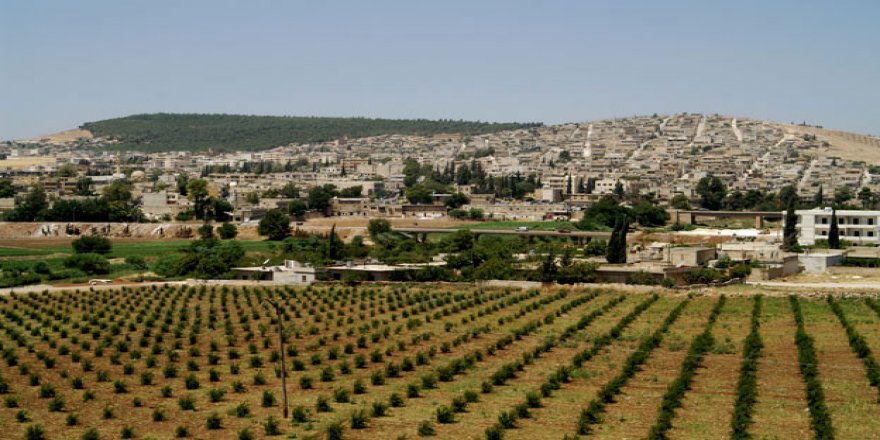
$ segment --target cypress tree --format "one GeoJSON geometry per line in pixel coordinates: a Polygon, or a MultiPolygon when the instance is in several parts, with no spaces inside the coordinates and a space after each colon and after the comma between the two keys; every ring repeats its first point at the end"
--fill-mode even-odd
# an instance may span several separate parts
{"type": "Polygon", "coordinates": [[[606,260],[612,264],[619,264],[626,263],[626,233],[628,229],[628,223],[623,214],[617,220],[613,231],[608,243],[606,254],[606,260]]]}
{"type": "Polygon", "coordinates": [[[814,203],[815,207],[821,207],[824,198],[823,189],[821,185],[820,186],[814,198],[814,203]]]}
{"type": "Polygon", "coordinates": [[[784,229],[783,248],[788,251],[791,251],[797,247],[797,241],[798,233],[796,227],[796,218],[794,206],[795,205],[794,198],[789,201],[785,217],[784,229]]]}
{"type": "Polygon", "coordinates": [[[831,224],[829,229],[828,242],[829,248],[834,249],[840,249],[840,245],[839,230],[837,218],[836,213],[836,209],[832,209],[831,224]]]}

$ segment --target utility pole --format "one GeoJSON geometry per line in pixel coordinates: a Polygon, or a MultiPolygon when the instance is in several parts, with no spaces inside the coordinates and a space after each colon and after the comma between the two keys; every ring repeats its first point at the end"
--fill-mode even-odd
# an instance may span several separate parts
{"type": "Polygon", "coordinates": [[[267,298],[264,300],[264,304],[268,304],[274,308],[277,318],[279,343],[281,370],[282,391],[283,401],[283,415],[284,419],[288,419],[288,403],[286,383],[286,372],[285,357],[284,342],[281,307],[278,302],[271,298],[267,298]]]}

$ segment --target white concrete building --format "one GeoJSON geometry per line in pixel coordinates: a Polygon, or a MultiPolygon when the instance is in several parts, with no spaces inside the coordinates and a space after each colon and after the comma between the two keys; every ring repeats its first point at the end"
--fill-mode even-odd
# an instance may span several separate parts
{"type": "MultiPolygon", "coordinates": [[[[854,210],[836,210],[840,239],[859,244],[880,244],[880,211],[854,210]]],[[[808,210],[799,210],[795,211],[798,218],[797,227],[799,231],[798,242],[803,245],[813,245],[818,240],[827,239],[831,224],[832,208],[827,208],[808,210]]]]}
{"type": "Polygon", "coordinates": [[[316,276],[316,269],[309,265],[303,264],[293,260],[286,260],[283,266],[274,266],[240,267],[233,269],[236,279],[256,281],[268,281],[275,284],[290,285],[309,285],[315,282],[316,276]]]}

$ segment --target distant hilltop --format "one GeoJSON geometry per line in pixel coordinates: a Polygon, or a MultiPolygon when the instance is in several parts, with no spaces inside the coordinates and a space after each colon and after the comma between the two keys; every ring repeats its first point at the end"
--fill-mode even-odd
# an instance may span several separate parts
{"type": "Polygon", "coordinates": [[[251,151],[264,150],[293,143],[315,143],[347,138],[359,138],[392,134],[429,136],[443,134],[477,135],[531,127],[541,127],[542,123],[500,123],[454,120],[400,119],[375,119],[367,118],[263,116],[214,114],[181,114],[160,113],[136,115],[87,123],[80,126],[80,133],[109,141],[107,147],[115,150],[152,152],[169,151],[251,151]]]}

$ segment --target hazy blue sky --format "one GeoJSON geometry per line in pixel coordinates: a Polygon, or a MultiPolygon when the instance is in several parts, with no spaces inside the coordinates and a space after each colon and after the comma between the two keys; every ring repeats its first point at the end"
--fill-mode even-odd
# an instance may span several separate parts
{"type": "Polygon", "coordinates": [[[857,132],[880,134],[880,1],[558,1],[390,1],[56,0],[0,0],[0,139],[28,137],[75,127],[83,122],[146,112],[187,112],[468,119],[563,122],[659,112],[714,112],[784,121],[804,121],[857,132]]]}

